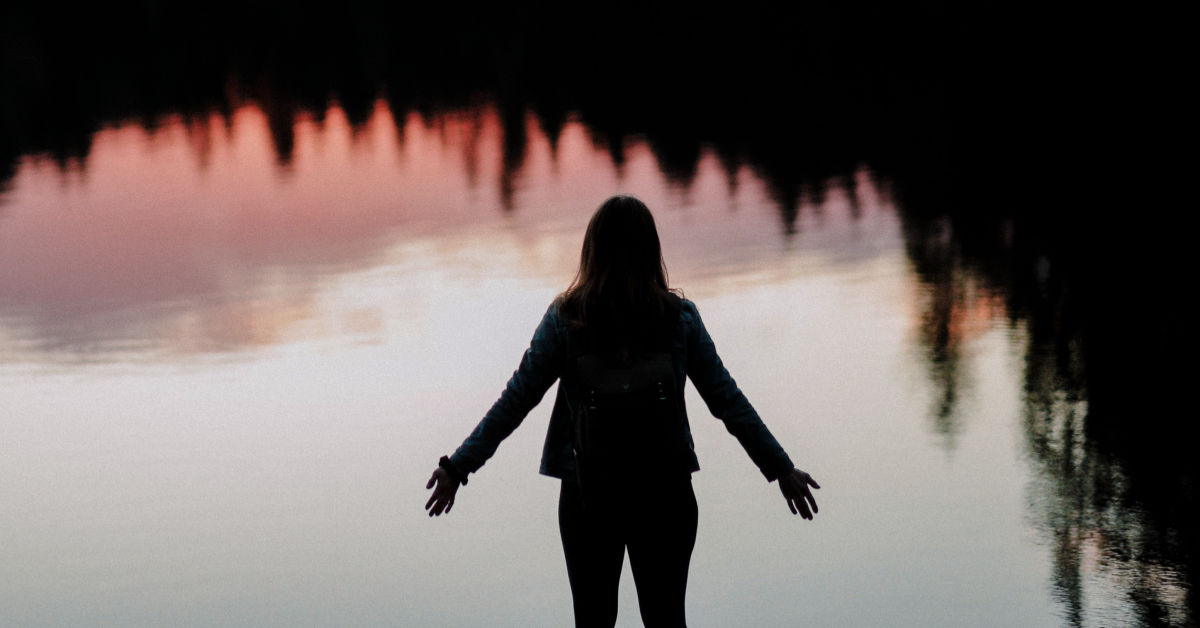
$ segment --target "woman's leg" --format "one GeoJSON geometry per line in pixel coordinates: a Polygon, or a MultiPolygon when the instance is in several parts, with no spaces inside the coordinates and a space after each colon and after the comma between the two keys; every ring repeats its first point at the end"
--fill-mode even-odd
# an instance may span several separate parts
{"type": "Polygon", "coordinates": [[[625,546],[616,522],[611,516],[604,516],[594,508],[585,508],[576,482],[563,481],[560,493],[559,514],[560,531],[572,594],[577,628],[613,628],[617,615],[618,589],[625,550],[625,546]]]}
{"type": "Polygon", "coordinates": [[[666,488],[653,500],[630,514],[628,548],[631,567],[638,593],[639,605],[644,625],[648,628],[682,628],[686,627],[685,612],[685,598],[689,564],[697,533],[698,509],[691,481],[687,480],[666,488]]]}

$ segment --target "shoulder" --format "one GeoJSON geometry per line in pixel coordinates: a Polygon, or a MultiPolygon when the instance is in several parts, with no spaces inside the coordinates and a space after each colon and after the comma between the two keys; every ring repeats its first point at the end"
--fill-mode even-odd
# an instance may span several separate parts
{"type": "Polygon", "coordinates": [[[679,327],[681,332],[686,336],[690,336],[698,330],[703,328],[702,320],[698,308],[694,302],[683,297],[679,297],[679,327]]]}
{"type": "Polygon", "coordinates": [[[547,308],[542,318],[542,325],[556,328],[561,327],[566,319],[563,307],[563,299],[562,295],[557,295],[547,308]]]}
{"type": "Polygon", "coordinates": [[[562,332],[565,326],[565,319],[560,307],[559,299],[557,297],[546,309],[538,325],[534,335],[534,341],[557,341],[561,339],[562,332]]]}
{"type": "Polygon", "coordinates": [[[552,318],[564,324],[568,321],[572,319],[572,315],[575,305],[568,292],[564,292],[556,295],[551,302],[546,313],[546,318],[552,318]]]}
{"type": "Polygon", "coordinates": [[[679,297],[680,314],[682,319],[685,321],[697,321],[701,318],[697,307],[695,303],[687,298],[679,297]]]}

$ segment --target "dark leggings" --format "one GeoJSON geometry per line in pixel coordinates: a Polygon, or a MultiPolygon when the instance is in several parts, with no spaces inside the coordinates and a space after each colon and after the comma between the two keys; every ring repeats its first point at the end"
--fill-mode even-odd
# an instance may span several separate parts
{"type": "Polygon", "coordinates": [[[689,477],[656,487],[652,496],[624,496],[618,505],[583,504],[577,483],[563,480],[559,506],[559,523],[573,599],[577,628],[613,627],[617,617],[618,587],[626,548],[629,554],[643,623],[648,628],[685,628],[685,595],[689,563],[697,532],[697,505],[689,477]]]}

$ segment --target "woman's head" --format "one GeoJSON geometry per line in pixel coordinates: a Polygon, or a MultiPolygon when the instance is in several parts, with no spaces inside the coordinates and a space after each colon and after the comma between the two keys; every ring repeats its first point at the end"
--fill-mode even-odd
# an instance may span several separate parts
{"type": "Polygon", "coordinates": [[[627,282],[657,286],[660,290],[667,290],[667,275],[655,222],[650,211],[643,202],[632,196],[621,195],[610,198],[599,207],[592,217],[587,228],[582,249],[579,271],[574,284],[591,283],[602,292],[623,288],[627,282]]]}
{"type": "Polygon", "coordinates": [[[608,341],[614,341],[627,348],[646,343],[644,334],[658,332],[677,312],[677,298],[669,288],[666,268],[654,219],[646,204],[632,196],[620,195],[607,199],[593,215],[585,233],[578,273],[563,297],[566,314],[576,327],[586,328],[608,341]]]}

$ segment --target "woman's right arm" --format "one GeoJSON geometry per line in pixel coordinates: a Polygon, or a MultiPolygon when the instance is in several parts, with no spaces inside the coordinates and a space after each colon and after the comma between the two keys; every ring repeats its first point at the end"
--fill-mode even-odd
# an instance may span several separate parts
{"type": "Polygon", "coordinates": [[[545,393],[560,375],[563,356],[562,327],[556,300],[547,310],[517,368],[498,399],[458,449],[449,458],[452,465],[463,477],[478,470],[495,452],[502,440],[511,434],[543,397],[545,393]]]}

